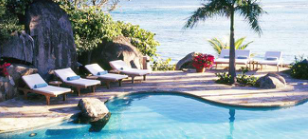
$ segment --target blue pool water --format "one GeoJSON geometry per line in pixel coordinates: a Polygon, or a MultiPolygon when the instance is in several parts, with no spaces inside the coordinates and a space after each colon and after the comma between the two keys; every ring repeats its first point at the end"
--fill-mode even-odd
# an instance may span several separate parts
{"type": "MultiPolygon", "coordinates": [[[[118,8],[110,14],[116,20],[128,22],[138,25],[147,30],[156,33],[155,39],[159,41],[161,45],[157,47],[157,52],[164,58],[171,57],[174,63],[178,61],[189,53],[194,51],[216,55],[215,51],[214,51],[206,40],[216,37],[220,38],[224,41],[228,41],[229,29],[229,19],[219,16],[209,19],[203,23],[202,22],[194,29],[181,30],[187,19],[200,5],[203,0],[129,0],[131,1],[122,0],[118,8]]],[[[260,21],[260,25],[263,30],[263,34],[260,36],[252,31],[244,18],[237,15],[235,18],[235,38],[247,37],[245,42],[254,41],[248,48],[257,56],[254,58],[262,58],[266,51],[282,51],[284,60],[286,62],[294,61],[294,55],[301,55],[308,51],[308,0],[261,0],[261,5],[267,13],[261,16],[260,21]]]]}
{"type": "Polygon", "coordinates": [[[106,126],[99,132],[89,132],[91,124],[76,124],[69,122],[40,129],[12,134],[1,134],[0,138],[42,138],[58,139],[63,138],[68,139],[72,138],[129,139],[306,139],[308,135],[308,103],[289,108],[277,109],[257,109],[239,108],[219,106],[189,96],[161,93],[149,93],[147,94],[139,94],[131,95],[109,101],[106,104],[112,114],[110,119],[106,126]],[[28,136],[32,133],[38,134],[33,137],[28,136]]]}

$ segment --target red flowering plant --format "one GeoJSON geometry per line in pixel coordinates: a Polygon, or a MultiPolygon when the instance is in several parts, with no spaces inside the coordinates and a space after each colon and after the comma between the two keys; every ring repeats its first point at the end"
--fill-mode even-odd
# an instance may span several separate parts
{"type": "Polygon", "coordinates": [[[4,60],[0,60],[0,76],[8,76],[9,74],[7,70],[7,66],[8,67],[12,64],[8,63],[2,61],[4,60]]]}
{"type": "Polygon", "coordinates": [[[212,67],[212,66],[214,63],[214,56],[209,54],[204,54],[200,53],[194,56],[192,65],[197,69],[202,69],[204,66],[204,68],[208,68],[212,67]]]}

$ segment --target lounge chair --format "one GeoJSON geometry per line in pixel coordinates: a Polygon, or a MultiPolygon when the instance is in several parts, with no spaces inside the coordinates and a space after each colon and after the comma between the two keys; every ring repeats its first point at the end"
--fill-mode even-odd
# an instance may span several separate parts
{"type": "Polygon", "coordinates": [[[132,68],[128,66],[127,65],[124,61],[120,60],[115,60],[117,61],[113,61],[109,62],[109,63],[113,70],[120,73],[121,74],[125,74],[129,76],[130,77],[132,77],[132,83],[134,83],[134,78],[137,76],[143,76],[143,80],[146,80],[146,75],[150,73],[151,72],[147,70],[143,70],[132,68]]]}
{"type": "Polygon", "coordinates": [[[265,54],[265,58],[262,60],[255,60],[255,61],[258,67],[258,65],[261,65],[261,69],[263,69],[263,65],[272,65],[277,66],[277,71],[279,71],[279,65],[280,67],[283,63],[282,56],[282,52],[278,51],[267,51],[265,54]]]}
{"type": "MultiPolygon", "coordinates": [[[[235,53],[235,64],[240,64],[245,65],[247,66],[250,62],[250,50],[236,50],[235,53]]],[[[220,64],[229,64],[229,49],[223,49],[222,48],[221,53],[218,58],[218,59],[215,60],[216,65],[216,69],[217,69],[217,65],[220,64]]]]}
{"type": "Polygon", "coordinates": [[[70,68],[63,68],[65,69],[61,69],[55,70],[56,75],[66,84],[68,85],[76,88],[78,93],[78,96],[80,96],[80,89],[83,88],[92,87],[94,93],[95,91],[96,86],[101,84],[99,80],[93,80],[80,78],[80,76],[76,75],[74,71],[70,68]]]}
{"type": "Polygon", "coordinates": [[[121,86],[123,78],[124,79],[129,77],[127,75],[123,75],[117,74],[109,73],[103,69],[97,64],[89,64],[91,65],[86,65],[85,67],[93,76],[97,77],[102,80],[105,81],[108,89],[110,88],[110,82],[119,81],[119,86],[121,86]]]}
{"type": "Polygon", "coordinates": [[[27,98],[27,93],[30,92],[41,94],[45,96],[46,98],[47,105],[51,104],[50,103],[50,97],[56,97],[59,95],[63,95],[63,101],[65,101],[66,97],[66,93],[70,93],[72,92],[71,89],[67,88],[60,87],[48,85],[41,77],[39,74],[34,74],[30,75],[22,76],[22,78],[27,85],[30,89],[20,88],[24,93],[25,97],[26,100],[27,98]]]}
{"type": "Polygon", "coordinates": [[[249,63],[250,65],[250,59],[251,61],[250,57],[251,53],[250,50],[236,50],[235,52],[236,60],[235,58],[235,63],[238,64],[245,65],[247,68],[249,63]]]}
{"type": "Polygon", "coordinates": [[[229,49],[222,49],[220,54],[218,58],[215,60],[216,68],[217,69],[218,64],[229,64],[229,49]]]}

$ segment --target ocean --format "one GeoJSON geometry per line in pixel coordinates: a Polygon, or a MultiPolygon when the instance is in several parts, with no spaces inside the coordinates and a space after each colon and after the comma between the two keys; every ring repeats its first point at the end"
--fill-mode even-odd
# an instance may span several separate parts
{"type": "MultiPolygon", "coordinates": [[[[157,47],[157,52],[163,59],[171,58],[173,63],[175,63],[191,52],[198,52],[217,55],[207,40],[216,37],[221,39],[227,42],[229,38],[230,22],[228,18],[218,16],[199,23],[198,26],[192,29],[182,29],[186,21],[192,14],[204,1],[198,0],[122,0],[116,10],[110,13],[115,21],[116,20],[132,23],[156,34],[155,39],[160,42],[160,46],[157,47]]],[[[238,13],[235,18],[235,39],[243,37],[246,37],[245,42],[253,41],[248,48],[254,54],[256,59],[264,57],[265,51],[282,51],[285,63],[289,63],[293,61],[295,56],[308,55],[308,0],[263,0],[259,2],[263,8],[267,13],[262,15],[259,21],[263,32],[260,36],[251,29],[247,21],[241,16],[238,13]]]]}

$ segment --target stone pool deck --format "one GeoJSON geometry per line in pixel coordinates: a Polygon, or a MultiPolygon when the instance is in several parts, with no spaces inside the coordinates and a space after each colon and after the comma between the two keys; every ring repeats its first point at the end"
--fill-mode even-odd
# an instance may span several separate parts
{"type": "MultiPolygon", "coordinates": [[[[110,98],[135,92],[152,91],[167,91],[184,93],[189,94],[203,98],[207,100],[229,105],[249,107],[284,107],[296,105],[307,100],[308,96],[308,81],[292,79],[286,75],[283,75],[286,79],[288,86],[282,89],[261,89],[250,87],[242,87],[217,84],[213,81],[217,78],[214,73],[218,71],[208,71],[205,73],[200,73],[177,71],[172,71],[168,72],[155,72],[148,76],[146,81],[141,81],[141,77],[137,78],[136,84],[131,84],[130,79],[123,82],[122,87],[118,87],[116,83],[111,85],[111,89],[108,89],[104,86],[98,87],[96,93],[90,93],[90,90],[84,90],[81,96],[79,97],[75,94],[70,94],[65,102],[62,101],[62,97],[54,98],[51,99],[51,105],[47,106],[43,96],[33,95],[29,96],[27,101],[21,97],[0,103],[0,133],[33,128],[56,123],[68,119],[73,115],[79,112],[77,105],[80,98],[94,97],[104,101],[110,98]]],[[[267,71],[260,72],[254,72],[254,75],[261,76],[267,73],[267,71]]]]}

